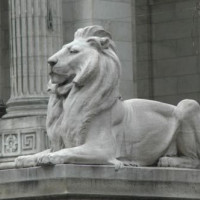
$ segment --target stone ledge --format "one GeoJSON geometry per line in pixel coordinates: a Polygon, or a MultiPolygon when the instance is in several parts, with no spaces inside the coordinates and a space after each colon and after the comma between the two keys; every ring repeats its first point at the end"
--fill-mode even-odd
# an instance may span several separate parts
{"type": "Polygon", "coordinates": [[[14,169],[0,170],[0,199],[71,199],[121,199],[200,199],[200,170],[163,168],[151,168],[153,167],[140,168],[128,167],[117,171],[111,166],[77,165],[68,164],[64,165],[60,165],[45,167],[39,167],[19,169],[14,169]]]}

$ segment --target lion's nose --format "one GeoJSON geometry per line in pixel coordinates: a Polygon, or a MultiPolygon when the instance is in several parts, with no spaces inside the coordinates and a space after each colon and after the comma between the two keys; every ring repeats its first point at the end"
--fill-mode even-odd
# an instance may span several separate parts
{"type": "Polygon", "coordinates": [[[48,64],[52,67],[53,67],[57,64],[58,60],[58,59],[54,57],[50,57],[48,60],[48,64]]]}

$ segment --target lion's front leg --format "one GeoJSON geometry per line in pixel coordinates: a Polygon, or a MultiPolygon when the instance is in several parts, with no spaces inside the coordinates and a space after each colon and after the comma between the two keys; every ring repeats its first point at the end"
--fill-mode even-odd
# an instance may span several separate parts
{"type": "Polygon", "coordinates": [[[53,164],[53,165],[57,164],[70,163],[75,163],[82,164],[80,163],[89,164],[101,164],[107,158],[103,158],[105,157],[99,150],[93,149],[89,146],[87,145],[84,145],[80,146],[71,148],[63,149],[56,152],[46,154],[42,156],[38,159],[38,164],[45,165],[49,165],[53,164]]]}
{"type": "Polygon", "coordinates": [[[68,163],[79,164],[100,164],[107,165],[111,164],[115,166],[116,170],[123,167],[123,163],[120,161],[114,158],[110,152],[106,152],[105,149],[102,149],[98,147],[95,148],[94,146],[92,147],[88,145],[83,145],[81,146],[75,147],[73,148],[63,149],[53,153],[46,154],[42,156],[38,159],[38,164],[41,165],[51,165],[68,163]]]}

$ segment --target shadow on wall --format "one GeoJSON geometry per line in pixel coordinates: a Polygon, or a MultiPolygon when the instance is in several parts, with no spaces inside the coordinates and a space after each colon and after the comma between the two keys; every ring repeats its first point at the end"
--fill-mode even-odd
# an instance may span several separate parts
{"type": "Polygon", "coordinates": [[[2,99],[0,99],[0,119],[5,113],[6,115],[6,105],[2,99]]]}

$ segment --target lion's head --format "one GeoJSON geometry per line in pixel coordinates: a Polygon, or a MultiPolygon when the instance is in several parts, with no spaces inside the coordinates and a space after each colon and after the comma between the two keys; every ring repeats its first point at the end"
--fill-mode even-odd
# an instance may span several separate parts
{"type": "MultiPolygon", "coordinates": [[[[61,125],[63,128],[63,135],[67,135],[69,141],[71,136],[71,142],[72,146],[82,143],[83,138],[77,137],[77,135],[84,135],[92,118],[94,116],[103,110],[107,109],[112,106],[120,95],[118,90],[120,73],[120,64],[111,35],[100,26],[88,26],[77,31],[72,42],[63,46],[61,50],[60,50],[48,59],[48,62],[51,68],[50,77],[52,82],[56,87],[55,91],[58,97],[62,96],[63,105],[63,121],[61,125]]],[[[69,146],[66,143],[65,146],[69,146]]]]}

